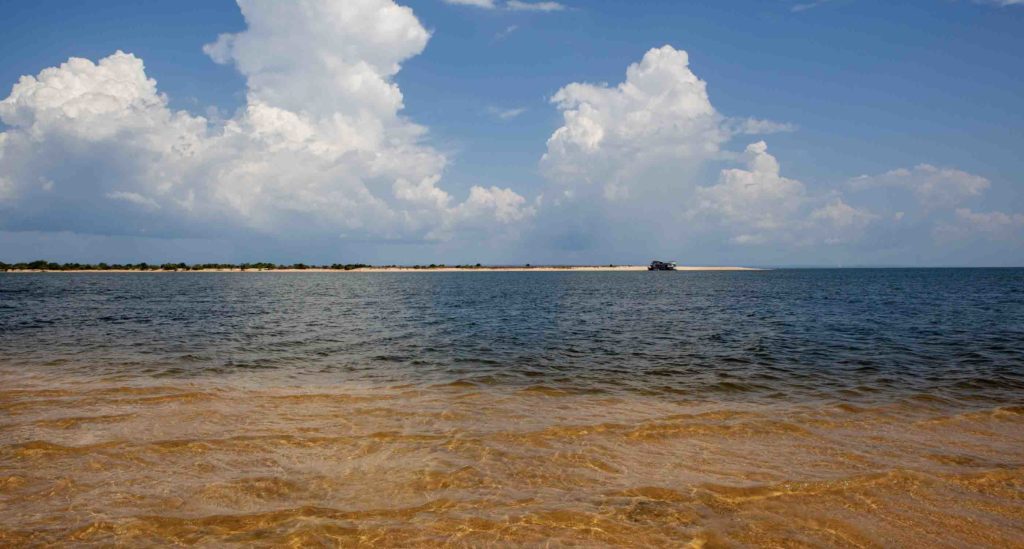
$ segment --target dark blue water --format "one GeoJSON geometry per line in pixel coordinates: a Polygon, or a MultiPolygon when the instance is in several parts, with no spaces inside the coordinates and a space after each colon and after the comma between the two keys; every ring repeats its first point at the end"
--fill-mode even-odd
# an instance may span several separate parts
{"type": "Polygon", "coordinates": [[[535,385],[570,391],[627,391],[697,398],[791,399],[883,399],[915,393],[960,400],[1019,401],[1024,395],[1024,269],[872,269],[657,273],[637,272],[311,273],[0,274],[0,362],[6,368],[59,370],[97,376],[215,376],[262,369],[392,384],[432,384],[443,383],[535,385]]]}

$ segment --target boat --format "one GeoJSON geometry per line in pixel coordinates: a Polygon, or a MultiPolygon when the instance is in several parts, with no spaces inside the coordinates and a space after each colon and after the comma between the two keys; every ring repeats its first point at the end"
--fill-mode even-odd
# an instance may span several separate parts
{"type": "Polygon", "coordinates": [[[673,261],[671,262],[653,261],[648,268],[649,271],[672,271],[676,270],[677,264],[673,261]]]}

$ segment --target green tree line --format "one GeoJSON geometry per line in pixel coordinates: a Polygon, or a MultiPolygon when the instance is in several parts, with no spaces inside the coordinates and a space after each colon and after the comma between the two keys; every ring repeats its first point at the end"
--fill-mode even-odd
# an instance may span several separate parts
{"type": "Polygon", "coordinates": [[[38,260],[29,262],[7,263],[0,261],[0,271],[27,271],[31,270],[62,271],[94,271],[117,270],[140,271],[193,271],[235,269],[240,270],[302,269],[354,270],[371,267],[367,264],[358,263],[346,264],[337,263],[329,265],[307,265],[302,263],[290,264],[279,264],[268,262],[244,263],[237,264],[229,263],[204,263],[188,264],[183,262],[175,263],[151,264],[145,262],[139,263],[107,263],[103,262],[93,264],[73,263],[60,263],[43,260],[38,260]]]}
{"type": "MultiPolygon", "coordinates": [[[[188,264],[183,262],[175,263],[151,264],[145,262],[139,263],[113,263],[109,264],[104,262],[92,264],[74,263],[60,263],[42,260],[28,262],[8,263],[0,261],[0,271],[106,271],[110,270],[121,271],[194,271],[231,269],[244,271],[253,270],[296,269],[294,270],[323,269],[348,271],[374,267],[372,265],[360,263],[335,263],[328,265],[308,265],[303,263],[287,264],[279,264],[268,262],[242,263],[238,264],[226,263],[206,263],[188,264]]],[[[418,265],[406,266],[403,268],[426,269],[448,268],[445,264],[418,265]]],[[[481,263],[474,264],[456,265],[453,268],[466,269],[484,269],[481,263]]],[[[385,265],[384,268],[398,268],[398,265],[385,265]]]]}

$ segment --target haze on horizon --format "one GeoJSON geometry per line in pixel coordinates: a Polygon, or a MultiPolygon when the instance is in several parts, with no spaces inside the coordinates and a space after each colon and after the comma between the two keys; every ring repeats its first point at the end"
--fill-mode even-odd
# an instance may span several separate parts
{"type": "Polygon", "coordinates": [[[118,1],[54,11],[43,4],[9,6],[3,34],[0,110],[0,261],[280,262],[622,264],[661,258],[692,264],[759,265],[1024,266],[1024,108],[1024,72],[1019,39],[1024,10],[1019,1],[918,1],[891,8],[856,1],[738,2],[729,7],[590,2],[324,0],[293,3],[242,0],[153,7],[118,1]]]}

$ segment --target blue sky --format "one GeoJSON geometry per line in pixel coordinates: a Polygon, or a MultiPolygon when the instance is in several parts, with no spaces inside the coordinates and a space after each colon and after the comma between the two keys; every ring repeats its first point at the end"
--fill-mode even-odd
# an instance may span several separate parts
{"type": "MultiPolygon", "coordinates": [[[[243,261],[502,262],[637,262],[659,256],[691,263],[782,265],[1024,265],[1024,131],[1024,75],[1020,37],[1024,5],[938,0],[889,3],[848,0],[807,3],[781,1],[687,2],[564,2],[554,11],[511,9],[500,0],[489,7],[423,0],[400,3],[413,11],[394,11],[387,1],[368,0],[359,8],[307,2],[305,10],[350,10],[335,28],[305,31],[325,13],[274,15],[268,24],[290,25],[253,38],[220,58],[206,50],[223,33],[246,33],[250,26],[235,2],[6,2],[0,38],[0,99],[22,78],[79,56],[96,63],[120,50],[138,59],[166,102],[140,114],[135,94],[119,107],[138,117],[98,136],[82,133],[97,124],[43,101],[27,91],[0,113],[6,135],[0,169],[0,259],[243,261]],[[253,144],[263,122],[243,115],[255,103],[298,115],[319,133],[299,138],[313,153],[253,144]],[[317,67],[324,51],[357,68],[362,54],[380,66],[374,76],[400,91],[400,103],[378,106],[372,97],[324,91],[357,70],[317,67]],[[549,140],[581,109],[592,109],[606,139],[594,148],[567,137],[570,151],[555,153],[549,140]],[[605,93],[625,81],[627,66],[647,60],[659,79],[642,99],[605,93]],[[688,94],[690,73],[706,84],[706,97],[690,98],[714,113],[675,115],[671,102],[647,100],[673,93],[688,94]],[[197,165],[171,175],[170,140],[199,135],[197,165]],[[640,135],[617,120],[640,112],[671,123],[665,131],[640,135]],[[205,118],[205,123],[153,129],[164,111],[205,118]],[[275,165],[258,173],[237,159],[269,157],[275,165]],[[558,103],[551,99],[572,82],[590,86],[558,103]],[[762,134],[737,130],[750,119],[772,122],[762,134]],[[387,168],[350,161],[354,153],[387,159],[387,168]],[[250,140],[228,142],[221,132],[232,124],[250,140]],[[336,112],[361,121],[327,128],[336,112]],[[349,144],[350,136],[373,132],[375,142],[349,144]],[[413,34],[392,36],[391,16],[413,34]],[[760,171],[754,165],[770,157],[780,169],[760,171]],[[668,45],[674,53],[645,58],[652,49],[668,45]],[[710,141],[713,146],[699,154],[679,153],[710,141]],[[140,167],[141,157],[168,168],[140,167]],[[377,36],[360,31],[377,24],[377,36]]],[[[84,68],[73,76],[101,89],[111,84],[84,68]]],[[[248,18],[274,8],[252,1],[248,18]]]]}

